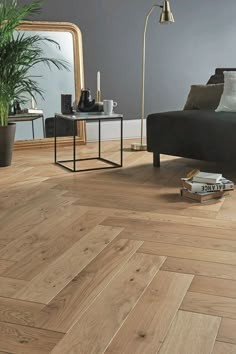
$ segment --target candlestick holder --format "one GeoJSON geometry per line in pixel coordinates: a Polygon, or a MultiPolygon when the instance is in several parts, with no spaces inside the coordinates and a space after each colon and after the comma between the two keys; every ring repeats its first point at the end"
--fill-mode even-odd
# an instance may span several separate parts
{"type": "Polygon", "coordinates": [[[96,101],[97,103],[101,102],[101,91],[97,91],[96,96],[96,101]]]}

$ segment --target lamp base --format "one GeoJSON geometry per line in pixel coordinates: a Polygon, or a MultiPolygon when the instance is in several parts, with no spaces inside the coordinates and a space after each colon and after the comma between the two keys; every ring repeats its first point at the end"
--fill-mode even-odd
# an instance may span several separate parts
{"type": "Polygon", "coordinates": [[[147,145],[143,143],[132,143],[131,146],[131,150],[136,151],[146,151],[147,149],[147,145]]]}

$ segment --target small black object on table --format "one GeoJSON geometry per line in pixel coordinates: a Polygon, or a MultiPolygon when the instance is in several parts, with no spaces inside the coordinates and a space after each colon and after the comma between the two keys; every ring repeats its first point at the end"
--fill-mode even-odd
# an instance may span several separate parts
{"type": "Polygon", "coordinates": [[[103,111],[103,103],[101,102],[96,102],[95,99],[92,99],[91,92],[91,90],[89,89],[82,89],[81,92],[81,94],[78,106],[78,110],[79,112],[83,112],[90,113],[88,112],[98,113],[102,113],[103,111]]]}
{"type": "Polygon", "coordinates": [[[32,135],[33,139],[35,139],[34,124],[34,120],[38,119],[42,119],[43,136],[44,138],[46,137],[45,130],[44,115],[41,113],[19,113],[21,114],[10,115],[9,118],[9,122],[15,122],[13,123],[22,122],[26,122],[31,121],[32,125],[32,135]]]}
{"type": "Polygon", "coordinates": [[[117,168],[122,167],[123,163],[123,115],[119,114],[114,114],[108,115],[97,113],[89,114],[81,113],[77,113],[72,115],[55,114],[54,125],[54,160],[55,164],[59,165],[64,168],[72,172],[80,172],[96,170],[105,169],[117,168]],[[89,158],[76,158],[76,139],[77,123],[80,121],[86,121],[86,123],[93,122],[98,122],[98,156],[89,158]],[[101,152],[101,123],[107,121],[120,121],[120,164],[113,161],[103,158],[101,152]],[[57,158],[57,119],[63,119],[71,121],[73,128],[73,159],[66,160],[62,160],[58,161],[57,158]],[[95,167],[97,168],[76,169],[76,162],[81,161],[87,161],[90,160],[99,160],[107,164],[109,166],[95,167]],[[73,168],[68,167],[65,163],[70,163],[73,162],[73,168]]]}

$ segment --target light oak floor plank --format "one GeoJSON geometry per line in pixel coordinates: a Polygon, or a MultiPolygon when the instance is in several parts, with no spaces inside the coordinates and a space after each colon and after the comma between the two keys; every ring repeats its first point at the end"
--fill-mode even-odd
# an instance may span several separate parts
{"type": "Polygon", "coordinates": [[[236,253],[223,251],[213,250],[201,248],[174,245],[162,243],[150,242],[144,242],[139,251],[148,254],[154,254],[180,258],[198,260],[227,264],[236,265],[236,253]]]}
{"type": "Polygon", "coordinates": [[[68,217],[71,221],[70,225],[67,225],[66,230],[60,230],[57,232],[52,232],[47,236],[46,234],[46,241],[44,242],[35,249],[31,250],[31,253],[24,257],[7,269],[5,275],[9,277],[26,280],[32,280],[39,273],[46,269],[47,267],[67,250],[88,233],[103,220],[104,217],[98,212],[95,213],[93,210],[87,212],[81,217],[77,213],[77,220],[73,221],[68,217]]]}
{"type": "Polygon", "coordinates": [[[0,322],[0,350],[10,352],[16,354],[49,354],[50,352],[60,340],[64,335],[61,333],[23,326],[19,325],[15,325],[8,323],[4,323],[0,322]]]}
{"type": "Polygon", "coordinates": [[[210,316],[179,311],[162,346],[159,352],[161,354],[202,354],[207,354],[211,353],[219,327],[221,319],[217,317],[210,316]]]}
{"type": "Polygon", "coordinates": [[[0,276],[0,296],[7,297],[11,297],[15,294],[21,289],[25,286],[26,286],[27,282],[22,280],[14,279],[0,276]]]}
{"type": "Polygon", "coordinates": [[[187,235],[175,233],[166,232],[162,231],[151,231],[145,232],[145,238],[144,235],[144,230],[140,231],[141,230],[130,231],[129,229],[125,229],[119,236],[121,238],[137,240],[144,240],[147,242],[159,242],[172,244],[180,246],[199,247],[199,244],[201,244],[201,248],[208,249],[212,249],[232,252],[236,252],[236,241],[224,239],[222,233],[222,239],[215,238],[203,236],[197,236],[189,234],[187,235]]]}
{"type": "Polygon", "coordinates": [[[28,257],[35,250],[39,250],[40,246],[44,245],[48,245],[51,240],[54,240],[69,229],[70,225],[80,218],[83,218],[84,214],[87,212],[87,208],[72,206],[71,205],[69,209],[67,203],[65,208],[57,208],[50,212],[48,210],[48,217],[42,222],[32,227],[30,231],[15,239],[3,248],[1,248],[0,254],[0,258],[5,259],[11,260],[15,262],[19,261],[23,258],[28,257]]]}
{"type": "Polygon", "coordinates": [[[123,323],[136,304],[143,292],[149,284],[157,272],[164,260],[163,257],[145,255],[143,254],[135,254],[128,262],[125,268],[113,280],[103,292],[102,296],[98,297],[81,318],[65,336],[52,352],[52,354],[60,354],[65,353],[69,354],[84,353],[102,353],[106,348],[112,338],[123,323]]]}
{"type": "Polygon", "coordinates": [[[227,318],[223,318],[221,323],[219,331],[217,336],[217,340],[224,342],[228,342],[231,343],[236,344],[236,320],[231,319],[227,318]]]}
{"type": "Polygon", "coordinates": [[[211,262],[200,261],[185,259],[170,257],[168,257],[162,266],[162,270],[191,274],[218,278],[236,280],[236,266],[222,264],[211,262]]]}
{"type": "Polygon", "coordinates": [[[160,232],[176,234],[185,235],[199,236],[213,238],[226,239],[236,241],[236,237],[235,230],[226,229],[212,227],[208,227],[198,226],[192,227],[191,225],[176,223],[169,223],[160,221],[146,220],[141,218],[137,220],[137,218],[129,217],[121,217],[111,216],[104,220],[102,224],[109,226],[114,226],[126,228],[127,231],[134,231],[156,232],[154,231],[160,232]]]}
{"type": "Polygon", "coordinates": [[[15,264],[15,262],[8,260],[0,259],[0,277],[3,274],[5,274],[6,270],[15,264]]]}
{"type": "MultiPolygon", "coordinates": [[[[116,201],[115,208],[121,209],[141,211],[145,209],[147,211],[152,212],[156,210],[163,210],[162,203],[159,204],[155,203],[157,197],[153,194],[153,190],[148,186],[144,186],[140,184],[140,186],[130,183],[129,188],[124,185],[117,185],[113,190],[107,187],[104,194],[104,181],[97,180],[93,187],[93,195],[86,193],[86,190],[91,187],[91,181],[84,180],[80,181],[81,189],[77,195],[81,199],[77,203],[88,207],[95,206],[100,206],[106,208],[112,208],[114,205],[114,198],[116,201]],[[103,194],[103,198],[101,198],[101,193],[103,194]],[[122,195],[122,198],[119,197],[122,195]]],[[[183,208],[182,202],[178,205],[169,203],[168,208],[171,209],[180,210],[180,212],[183,208]]],[[[65,194],[66,197],[76,196],[76,190],[74,190],[65,194]]],[[[180,197],[177,193],[174,198],[175,199],[180,197]]]]}
{"type": "MultiPolygon", "coordinates": [[[[198,217],[195,215],[189,216],[174,214],[168,214],[168,212],[163,213],[157,212],[145,212],[131,211],[133,212],[127,211],[123,212],[117,209],[115,213],[108,216],[113,217],[130,218],[132,223],[134,223],[134,219],[136,220],[166,223],[171,224],[183,225],[187,225],[192,227],[195,226],[199,227],[199,225],[207,231],[209,229],[216,228],[221,229],[221,232],[227,230],[236,231],[236,223],[232,219],[230,222],[226,220],[216,219],[215,220],[198,217]]],[[[102,208],[97,208],[100,210],[102,208]]],[[[206,207],[206,205],[203,206],[206,207]]]]}
{"type": "Polygon", "coordinates": [[[229,280],[216,278],[199,276],[195,276],[193,281],[189,290],[192,292],[202,293],[205,294],[216,295],[226,297],[236,298],[236,281],[229,280]]]}
{"type": "Polygon", "coordinates": [[[183,310],[195,312],[212,315],[221,317],[225,317],[229,318],[236,319],[236,299],[232,298],[203,294],[191,292],[188,292],[184,299],[182,304],[180,308],[183,310]]]}
{"type": "Polygon", "coordinates": [[[174,317],[177,312],[193,278],[193,276],[181,274],[164,272],[159,271],[128,318],[111,343],[107,348],[106,353],[141,353],[148,353],[150,354],[155,353],[159,350],[174,317]]]}
{"type": "Polygon", "coordinates": [[[74,323],[78,321],[83,314],[95,299],[106,287],[112,279],[123,267],[129,259],[137,250],[141,246],[142,242],[138,241],[132,241],[122,239],[124,240],[116,240],[108,246],[76,277],[40,312],[37,321],[42,328],[50,329],[62,332],[68,332],[74,323]]]}
{"type": "Polygon", "coordinates": [[[216,341],[214,346],[212,354],[236,354],[236,345],[216,341]]]}
{"type": "Polygon", "coordinates": [[[123,230],[120,228],[101,226],[97,226],[86,236],[76,243],[44,271],[37,276],[15,295],[15,298],[34,302],[38,302],[47,304],[81,271],[123,230]]]}
{"type": "Polygon", "coordinates": [[[36,319],[40,311],[43,309],[44,305],[35,303],[27,302],[19,300],[8,298],[0,297],[0,322],[7,322],[11,323],[24,325],[29,326],[37,326],[36,323],[36,319]]]}
{"type": "MultiPolygon", "coordinates": [[[[9,218],[4,224],[2,230],[1,237],[7,238],[12,241],[17,239],[23,236],[32,230],[35,230],[40,224],[44,224],[49,225],[54,222],[55,217],[66,215],[70,210],[69,206],[73,203],[73,198],[69,199],[64,197],[63,194],[64,192],[50,190],[50,194],[51,198],[48,198],[48,187],[41,186],[41,195],[33,200],[29,198],[30,204],[26,198],[25,204],[22,203],[21,207],[18,206],[15,212],[13,211],[10,213],[9,218]],[[24,222],[22,222],[22,215],[24,215],[24,222]],[[50,220],[49,215],[53,216],[50,220]]],[[[78,206],[78,209],[82,209],[85,210],[84,206],[78,206]]],[[[12,197],[14,198],[14,192],[12,197]]],[[[10,194],[9,198],[12,196],[10,194]]],[[[57,223],[60,224],[60,221],[57,223]]]]}

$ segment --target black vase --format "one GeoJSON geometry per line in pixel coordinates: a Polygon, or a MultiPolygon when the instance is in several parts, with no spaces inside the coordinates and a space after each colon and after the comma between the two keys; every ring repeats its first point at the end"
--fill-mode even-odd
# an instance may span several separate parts
{"type": "Polygon", "coordinates": [[[10,123],[6,126],[0,126],[0,167],[5,167],[11,165],[12,157],[12,153],[14,144],[15,136],[16,124],[14,123],[10,123]]]}
{"type": "Polygon", "coordinates": [[[89,89],[82,89],[81,92],[81,94],[78,106],[78,110],[81,112],[87,112],[91,111],[94,107],[95,103],[95,101],[91,96],[91,90],[89,89]]]}

